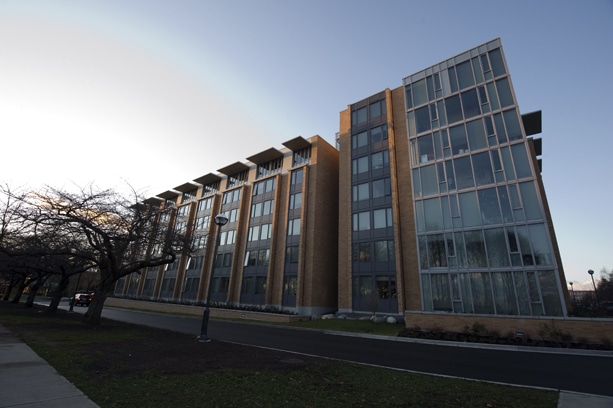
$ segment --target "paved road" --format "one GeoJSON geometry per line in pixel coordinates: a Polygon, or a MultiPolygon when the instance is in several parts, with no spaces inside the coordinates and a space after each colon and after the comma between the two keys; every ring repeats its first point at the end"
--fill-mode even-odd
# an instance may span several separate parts
{"type": "MultiPolygon", "coordinates": [[[[211,320],[209,326],[209,336],[214,340],[225,341],[351,361],[426,373],[519,385],[540,387],[600,395],[613,396],[611,381],[613,362],[613,353],[588,355],[582,354],[565,354],[529,351],[518,351],[514,349],[489,349],[458,347],[418,343],[406,340],[371,336],[359,336],[265,325],[211,320]]],[[[102,317],[197,335],[200,329],[199,319],[113,309],[104,309],[102,317]]],[[[79,312],[85,308],[74,308],[79,312]]]]}

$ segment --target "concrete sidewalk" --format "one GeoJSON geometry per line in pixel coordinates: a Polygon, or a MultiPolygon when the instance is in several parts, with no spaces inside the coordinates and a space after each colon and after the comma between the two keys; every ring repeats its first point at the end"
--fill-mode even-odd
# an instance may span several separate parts
{"type": "Polygon", "coordinates": [[[0,407],[39,408],[64,408],[68,406],[83,408],[94,408],[98,406],[66,379],[59,374],[44,360],[35,353],[31,348],[21,341],[12,333],[0,324],[0,407]]]}
{"type": "MultiPolygon", "coordinates": [[[[59,374],[44,360],[35,353],[31,348],[21,341],[12,333],[0,324],[0,408],[12,407],[27,408],[64,408],[69,405],[81,408],[94,408],[98,406],[66,379],[59,374]]],[[[558,408],[613,408],[613,398],[595,395],[561,391],[559,395],[558,408]]]]}

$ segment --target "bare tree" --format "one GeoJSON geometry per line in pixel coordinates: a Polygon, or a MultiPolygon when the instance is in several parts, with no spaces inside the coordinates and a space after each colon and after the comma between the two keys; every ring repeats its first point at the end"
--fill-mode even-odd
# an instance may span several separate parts
{"type": "MultiPolygon", "coordinates": [[[[111,189],[101,190],[90,185],[75,192],[49,187],[42,191],[33,191],[23,195],[11,195],[13,202],[19,202],[18,217],[13,219],[8,225],[20,223],[19,230],[23,233],[32,234],[44,241],[42,231],[55,233],[56,244],[47,246],[47,255],[53,255],[57,261],[64,257],[64,266],[68,265],[68,260],[80,259],[81,267],[94,268],[99,272],[99,280],[94,292],[93,300],[83,320],[91,324],[99,324],[102,310],[106,298],[113,292],[116,282],[123,277],[149,267],[172,263],[183,253],[191,252],[190,242],[180,233],[166,229],[168,225],[157,225],[156,221],[158,214],[156,210],[142,204],[144,200],[134,191],[127,197],[111,189]]],[[[72,272],[76,272],[80,268],[73,265],[72,272]]],[[[41,248],[40,256],[46,251],[41,248]]]]}

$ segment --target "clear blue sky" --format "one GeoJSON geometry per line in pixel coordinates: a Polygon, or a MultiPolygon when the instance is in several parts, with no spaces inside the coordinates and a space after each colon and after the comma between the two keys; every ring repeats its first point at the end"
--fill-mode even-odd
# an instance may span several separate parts
{"type": "Polygon", "coordinates": [[[613,87],[613,0],[560,1],[552,0],[504,2],[500,1],[312,0],[307,1],[277,0],[172,1],[150,0],[1,0],[0,5],[0,131],[3,155],[0,161],[0,180],[14,186],[48,184],[58,187],[95,181],[100,187],[116,187],[126,181],[146,195],[154,195],[235,162],[300,135],[309,137],[318,133],[333,144],[341,109],[382,89],[400,87],[402,78],[496,37],[501,37],[521,111],[543,110],[543,177],[568,281],[589,281],[588,269],[613,268],[611,155],[613,144],[611,126],[613,87]]]}

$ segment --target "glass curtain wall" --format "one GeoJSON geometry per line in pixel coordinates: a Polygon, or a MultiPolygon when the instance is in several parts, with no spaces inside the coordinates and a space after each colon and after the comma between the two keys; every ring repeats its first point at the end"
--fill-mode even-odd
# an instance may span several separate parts
{"type": "Polygon", "coordinates": [[[507,315],[559,316],[564,314],[562,298],[554,256],[536,179],[508,71],[499,40],[495,40],[409,77],[404,80],[418,246],[423,308],[427,311],[507,315]]]}

